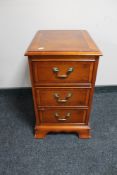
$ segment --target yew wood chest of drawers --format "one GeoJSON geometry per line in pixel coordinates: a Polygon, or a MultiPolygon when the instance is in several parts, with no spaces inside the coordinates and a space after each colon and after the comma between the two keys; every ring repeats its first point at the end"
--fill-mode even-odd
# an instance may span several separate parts
{"type": "Polygon", "coordinates": [[[29,63],[30,69],[30,75],[32,84],[32,88],[34,103],[35,113],[36,117],[35,134],[35,138],[44,138],[48,132],[76,132],[80,138],[91,138],[89,120],[91,110],[91,106],[94,90],[97,70],[99,58],[102,54],[94,42],[89,35],[87,31],[83,30],[59,30],[61,31],[53,30],[44,30],[42,31],[38,31],[35,36],[27,50],[24,56],[28,56],[29,63]]]}

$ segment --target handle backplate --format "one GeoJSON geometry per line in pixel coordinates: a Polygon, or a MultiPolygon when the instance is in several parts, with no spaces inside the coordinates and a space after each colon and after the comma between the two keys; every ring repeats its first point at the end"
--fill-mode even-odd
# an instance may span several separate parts
{"type": "Polygon", "coordinates": [[[72,67],[68,68],[67,72],[66,73],[66,74],[59,75],[59,68],[55,67],[53,67],[53,71],[56,75],[57,78],[67,78],[69,75],[70,74],[73,72],[74,68],[72,67]]]}
{"type": "Polygon", "coordinates": [[[65,116],[61,117],[56,111],[55,114],[54,114],[57,120],[60,121],[65,121],[70,118],[71,114],[71,113],[68,112],[65,116]]]}
{"type": "Polygon", "coordinates": [[[68,100],[72,95],[73,94],[69,92],[65,98],[63,99],[61,99],[58,93],[54,93],[54,97],[56,98],[57,102],[64,103],[66,103],[68,100]]]}

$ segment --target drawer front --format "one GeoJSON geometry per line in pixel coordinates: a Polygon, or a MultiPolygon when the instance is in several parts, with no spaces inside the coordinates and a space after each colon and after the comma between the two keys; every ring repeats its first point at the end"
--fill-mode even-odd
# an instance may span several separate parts
{"type": "Polygon", "coordinates": [[[91,83],[92,79],[94,63],[94,61],[85,61],[79,60],[81,61],[32,61],[32,67],[33,81],[35,85],[43,84],[45,85],[49,83],[49,84],[64,83],[91,83]]]}
{"type": "Polygon", "coordinates": [[[41,109],[39,110],[40,122],[43,123],[85,123],[86,119],[87,110],[85,109],[64,109],[60,108],[62,109],[58,108],[60,109],[56,108],[43,108],[41,111],[41,109]]]}
{"type": "Polygon", "coordinates": [[[36,95],[37,105],[40,106],[87,106],[88,104],[89,97],[90,91],[90,89],[88,88],[54,88],[50,87],[52,88],[37,88],[35,89],[36,95]]]}

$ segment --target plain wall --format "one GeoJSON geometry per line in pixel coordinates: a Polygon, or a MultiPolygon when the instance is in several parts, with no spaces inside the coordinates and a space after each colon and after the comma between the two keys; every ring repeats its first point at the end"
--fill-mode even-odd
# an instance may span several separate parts
{"type": "Polygon", "coordinates": [[[24,55],[24,53],[37,30],[56,29],[84,29],[88,30],[91,35],[98,46],[102,51],[104,55],[100,60],[97,78],[96,85],[117,85],[117,0],[60,0],[0,0],[0,87],[23,87],[30,86],[29,71],[27,59],[24,55]]]}

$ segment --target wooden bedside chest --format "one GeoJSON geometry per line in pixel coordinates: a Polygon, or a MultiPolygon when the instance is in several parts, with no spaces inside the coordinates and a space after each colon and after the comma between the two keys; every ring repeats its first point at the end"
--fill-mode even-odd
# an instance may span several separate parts
{"type": "Polygon", "coordinates": [[[91,110],[91,106],[94,90],[95,83],[98,64],[99,58],[102,54],[93,41],[89,35],[87,31],[83,30],[47,30],[43,31],[36,32],[36,34],[25,54],[28,57],[30,69],[30,75],[32,84],[32,88],[34,103],[35,113],[36,117],[35,134],[35,138],[44,138],[48,132],[76,132],[80,138],[89,138],[91,137],[90,133],[89,118],[91,110]]]}

